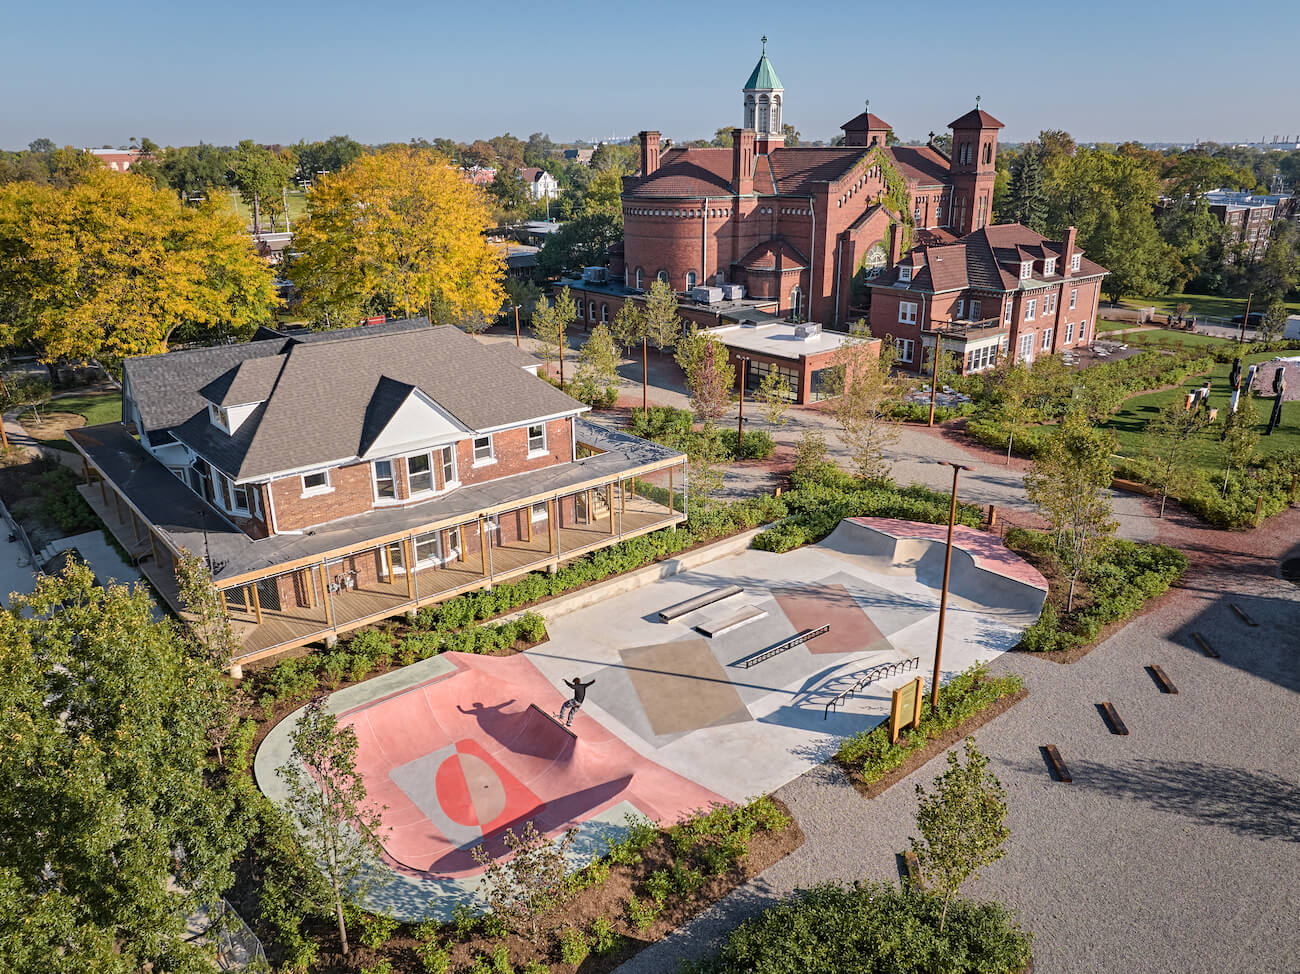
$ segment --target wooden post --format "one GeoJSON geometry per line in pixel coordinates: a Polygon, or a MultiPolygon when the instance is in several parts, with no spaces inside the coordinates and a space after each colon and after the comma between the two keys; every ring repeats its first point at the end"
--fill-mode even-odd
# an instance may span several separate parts
{"type": "MultiPolygon", "coordinates": [[[[82,459],[83,475],[85,479],[86,485],[90,485],[91,481],[91,475],[88,461],[83,457],[82,459]]],[[[3,428],[1,424],[0,428],[3,428]]]]}
{"type": "Polygon", "coordinates": [[[335,619],[333,609],[331,593],[329,592],[327,570],[323,562],[319,567],[320,578],[322,589],[322,595],[326,611],[326,619],[327,625],[331,628],[335,628],[335,619]]]}
{"type": "Polygon", "coordinates": [[[626,486],[629,481],[620,481],[620,517],[624,517],[626,513],[626,495],[627,491],[626,486]]]}
{"type": "MultiPolygon", "coordinates": [[[[467,562],[467,546],[462,535],[461,540],[462,542],[459,549],[458,560],[461,564],[467,562]]],[[[443,532],[444,536],[448,538],[450,537],[450,530],[443,532]]],[[[450,541],[446,542],[450,547],[450,541]]]]}
{"type": "Polygon", "coordinates": [[[995,504],[989,504],[988,521],[988,529],[991,531],[995,530],[997,522],[997,509],[995,504]]]}
{"type": "Polygon", "coordinates": [[[307,608],[312,609],[316,608],[315,589],[316,580],[315,573],[310,566],[300,570],[304,581],[304,593],[307,608]]]}
{"type": "Polygon", "coordinates": [[[591,524],[593,523],[593,490],[589,488],[586,492],[586,506],[585,510],[586,514],[586,523],[591,524]]]}
{"type": "Polygon", "coordinates": [[[615,514],[613,506],[613,493],[614,485],[612,481],[606,487],[608,512],[609,520],[609,533],[612,537],[615,533],[615,514]]]}
{"type": "Polygon", "coordinates": [[[533,540],[532,520],[533,505],[529,504],[525,510],[524,518],[526,526],[527,535],[526,542],[530,544],[533,540]]]}
{"type": "Polygon", "coordinates": [[[139,521],[133,509],[128,508],[128,513],[130,517],[134,540],[138,542],[141,540],[141,535],[139,521]]]}
{"type": "Polygon", "coordinates": [[[253,583],[248,586],[255,615],[257,624],[262,624],[263,620],[262,610],[260,604],[260,597],[258,593],[256,583],[253,583]]]}
{"type": "Polygon", "coordinates": [[[670,467],[668,470],[668,490],[669,494],[668,503],[670,514],[675,513],[675,504],[673,480],[673,476],[674,468],[670,467]]]}
{"type": "Polygon", "coordinates": [[[152,529],[149,532],[150,548],[155,565],[158,565],[159,561],[158,551],[156,543],[156,537],[152,529]]]}
{"type": "Polygon", "coordinates": [[[408,538],[402,540],[401,545],[403,561],[406,576],[408,596],[413,602],[416,598],[415,585],[415,572],[413,552],[413,541],[408,538]]]}
{"type": "Polygon", "coordinates": [[[487,545],[484,527],[484,517],[478,517],[478,529],[480,544],[481,566],[481,575],[486,578],[488,576],[487,555],[487,545]]]}
{"type": "Polygon", "coordinates": [[[546,500],[548,517],[547,519],[548,535],[548,554],[557,555],[556,502],[554,498],[546,500]]]}
{"type": "Polygon", "coordinates": [[[101,474],[98,478],[101,491],[101,497],[105,506],[107,506],[107,496],[105,479],[101,474]]]}
{"type": "Polygon", "coordinates": [[[125,519],[122,513],[119,493],[115,489],[113,493],[114,506],[117,518],[121,522],[125,523],[125,519]]]}

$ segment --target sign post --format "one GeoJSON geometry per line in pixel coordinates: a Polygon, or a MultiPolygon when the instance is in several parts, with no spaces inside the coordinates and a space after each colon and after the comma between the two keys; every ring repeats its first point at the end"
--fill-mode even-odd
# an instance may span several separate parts
{"type": "Polygon", "coordinates": [[[922,677],[917,677],[901,687],[893,691],[889,725],[890,744],[896,743],[902,731],[912,728],[919,727],[924,696],[922,677]]]}

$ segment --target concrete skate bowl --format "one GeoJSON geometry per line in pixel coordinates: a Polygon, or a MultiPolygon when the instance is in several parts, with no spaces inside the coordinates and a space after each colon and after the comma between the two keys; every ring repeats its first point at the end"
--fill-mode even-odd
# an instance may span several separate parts
{"type": "MultiPolygon", "coordinates": [[[[1000,621],[1013,625],[1029,625],[1037,620],[1048,592],[1048,581],[1033,567],[1005,547],[998,537],[960,525],[954,527],[949,584],[949,598],[997,615],[1000,621]]],[[[819,545],[875,574],[906,577],[935,590],[941,589],[948,526],[883,518],[847,518],[819,545]]]]}
{"type": "Polygon", "coordinates": [[[413,878],[460,878],[481,872],[470,851],[481,843],[493,856],[503,854],[506,830],[520,833],[528,821],[543,835],[556,836],[624,802],[649,817],[670,822],[721,797],[643,758],[587,714],[579,713],[570,731],[553,718],[564,698],[523,655],[500,658],[448,653],[438,659],[446,665],[444,674],[338,712],[339,724],[353,728],[358,741],[357,764],[371,800],[383,807],[380,840],[388,866],[413,878]]]}

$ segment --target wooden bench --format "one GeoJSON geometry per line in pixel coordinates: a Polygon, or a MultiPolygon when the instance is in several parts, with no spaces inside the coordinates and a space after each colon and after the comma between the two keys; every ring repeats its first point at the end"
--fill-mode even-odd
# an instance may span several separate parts
{"type": "Polygon", "coordinates": [[[1042,746],[1050,763],[1058,781],[1065,783],[1072,783],[1072,778],[1057,749],[1054,745],[1048,745],[1042,746]]]}
{"type": "Polygon", "coordinates": [[[1164,672],[1160,666],[1151,663],[1147,668],[1158,684],[1162,692],[1169,694],[1178,694],[1178,690],[1172,682],[1164,672]]]}
{"type": "Polygon", "coordinates": [[[1259,624],[1251,618],[1238,604],[1230,602],[1229,604],[1232,610],[1250,627],[1255,627],[1259,624]]]}
{"type": "Polygon", "coordinates": [[[915,853],[910,849],[903,852],[903,857],[909,881],[919,889],[924,890],[926,887],[925,881],[922,875],[918,859],[915,853]]]}
{"type": "Polygon", "coordinates": [[[1105,718],[1109,725],[1112,733],[1118,735],[1128,735],[1128,731],[1126,726],[1111,703],[1109,702],[1102,702],[1099,706],[1102,708],[1105,718]]]}

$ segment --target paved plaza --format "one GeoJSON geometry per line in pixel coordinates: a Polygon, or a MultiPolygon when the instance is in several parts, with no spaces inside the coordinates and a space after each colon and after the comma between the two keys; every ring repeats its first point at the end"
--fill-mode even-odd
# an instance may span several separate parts
{"type": "MultiPolygon", "coordinates": [[[[480,870],[468,851],[481,842],[500,853],[504,831],[532,820],[540,832],[556,836],[572,825],[580,829],[574,857],[596,855],[631,813],[668,823],[714,802],[739,802],[774,790],[824,762],[843,738],[883,721],[893,687],[932,670],[946,528],[882,519],[847,520],[826,541],[781,555],[750,549],[551,620],[547,642],[521,655],[499,658],[448,653],[333,694],[330,707],[359,737],[358,763],[373,798],[383,805],[385,869],[369,904],[404,918],[447,917],[455,903],[473,899],[480,870]],[[594,682],[570,730],[555,719],[573,678],[594,682]],[[701,596],[717,600],[665,622],[660,612],[701,596]]],[[[943,665],[944,677],[1006,652],[1037,615],[1048,588],[1041,575],[986,533],[960,527],[955,535],[943,665]]],[[[274,798],[282,790],[274,770],[286,761],[292,718],[277,725],[259,750],[255,768],[259,784],[274,798]]]]}

